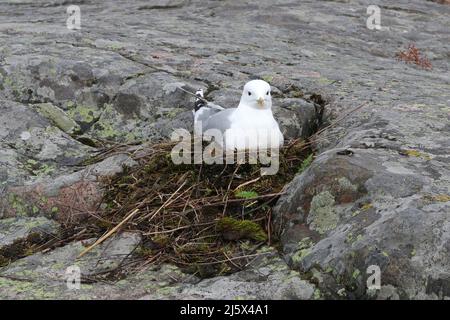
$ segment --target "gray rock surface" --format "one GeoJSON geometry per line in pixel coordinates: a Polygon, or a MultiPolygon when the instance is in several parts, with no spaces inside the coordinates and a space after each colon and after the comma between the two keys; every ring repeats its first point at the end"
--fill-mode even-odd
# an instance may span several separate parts
{"type": "Polygon", "coordinates": [[[15,243],[16,241],[20,241],[26,239],[29,235],[34,233],[46,235],[55,235],[58,231],[58,224],[54,221],[48,219],[44,217],[40,217],[32,218],[27,217],[25,218],[18,218],[0,219],[0,250],[15,243]]]}
{"type": "Polygon", "coordinates": [[[59,0],[3,0],[0,7],[0,218],[44,216],[61,220],[74,217],[73,212],[86,212],[98,203],[102,191],[95,179],[119,171],[124,163],[132,165],[127,154],[118,154],[98,164],[85,167],[85,163],[103,142],[154,141],[168,136],[174,127],[192,128],[191,97],[173,88],[181,85],[190,90],[203,88],[211,101],[228,107],[237,105],[243,84],[253,77],[263,78],[273,85],[275,113],[287,138],[310,135],[320,121],[320,106],[326,106],[326,115],[340,120],[316,139],[317,156],[310,168],[294,179],[275,211],[276,227],[281,233],[282,255],[292,271],[279,259],[269,262],[269,267],[250,266],[248,270],[230,276],[198,281],[170,266],[131,276],[114,285],[102,283],[83,284],[87,295],[63,290],[60,283],[49,287],[38,281],[19,281],[13,273],[29,270],[33,262],[43,274],[53,257],[58,260],[82,247],[75,243],[49,253],[33,255],[15,262],[0,276],[0,298],[154,298],[158,297],[233,298],[233,294],[249,297],[311,298],[312,283],[318,284],[312,297],[351,298],[444,298],[450,296],[449,250],[450,176],[449,166],[450,100],[450,6],[425,0],[373,1],[369,0],[325,1],[186,1],[71,1],[81,7],[81,30],[66,29],[68,1],[59,0]],[[426,70],[397,61],[395,55],[413,41],[430,59],[434,69],[426,70]],[[370,30],[366,28],[367,6],[377,4],[381,7],[382,30],[370,30]],[[367,268],[370,264],[380,266],[382,288],[373,292],[366,290],[367,268]],[[283,264],[283,272],[269,273],[260,269],[283,264]],[[364,107],[341,119],[344,114],[363,103],[364,107]],[[75,195],[78,203],[76,209],[71,206],[75,195]]]}
{"type": "Polygon", "coordinates": [[[264,248],[258,252],[260,257],[251,262],[249,270],[244,270],[227,277],[223,276],[202,280],[192,275],[183,273],[179,268],[170,265],[152,266],[116,282],[101,281],[94,284],[87,282],[93,277],[116,268],[127,261],[139,243],[140,237],[135,234],[126,233],[108,240],[78,260],[76,258],[85,247],[80,241],[44,254],[39,253],[20,260],[10,265],[6,270],[0,273],[0,288],[4,299],[116,299],[278,299],[299,299],[320,298],[319,293],[312,284],[302,280],[299,273],[291,270],[272,248],[264,248]],[[68,287],[67,283],[73,278],[69,270],[76,265],[81,272],[81,283],[79,288],[68,287]]]}

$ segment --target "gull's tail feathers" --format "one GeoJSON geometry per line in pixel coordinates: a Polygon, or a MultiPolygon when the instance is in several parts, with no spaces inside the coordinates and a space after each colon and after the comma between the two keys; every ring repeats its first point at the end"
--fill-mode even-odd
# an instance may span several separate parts
{"type": "Polygon", "coordinates": [[[224,108],[220,106],[213,103],[209,102],[205,99],[204,98],[204,94],[202,89],[198,89],[195,94],[197,98],[196,98],[194,106],[194,124],[200,123],[201,121],[204,125],[212,115],[215,114],[220,111],[224,110],[224,108]]]}
{"type": "Polygon", "coordinates": [[[198,89],[195,94],[197,98],[196,98],[194,106],[194,112],[196,112],[201,108],[207,106],[207,103],[205,99],[204,98],[204,94],[202,89],[198,89]]]}

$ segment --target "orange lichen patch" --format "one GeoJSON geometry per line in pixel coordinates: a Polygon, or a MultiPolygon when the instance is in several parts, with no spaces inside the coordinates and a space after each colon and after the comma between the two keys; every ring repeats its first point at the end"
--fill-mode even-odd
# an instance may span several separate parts
{"type": "Polygon", "coordinates": [[[416,46],[415,44],[410,44],[407,49],[408,50],[398,52],[396,55],[397,59],[404,62],[408,64],[414,64],[428,70],[432,69],[432,65],[430,61],[426,56],[422,56],[421,52],[420,51],[416,46]]]}

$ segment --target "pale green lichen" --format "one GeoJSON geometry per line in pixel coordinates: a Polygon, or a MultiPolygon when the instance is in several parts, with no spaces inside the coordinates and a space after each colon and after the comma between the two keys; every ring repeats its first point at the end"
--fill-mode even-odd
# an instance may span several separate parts
{"type": "Polygon", "coordinates": [[[25,165],[25,168],[34,174],[35,176],[40,177],[47,176],[51,174],[55,171],[55,167],[51,165],[49,165],[45,163],[40,163],[32,159],[28,159],[25,165]]]}
{"type": "Polygon", "coordinates": [[[175,286],[171,287],[163,287],[156,290],[156,293],[161,295],[164,296],[168,296],[174,293],[178,287],[179,286],[175,286]]]}
{"type": "Polygon", "coordinates": [[[6,278],[0,276],[0,287],[4,293],[6,293],[13,297],[17,298],[22,294],[26,295],[26,299],[54,299],[58,297],[57,293],[49,290],[44,286],[42,284],[25,281],[18,281],[6,278]]]}
{"type": "Polygon", "coordinates": [[[274,77],[271,75],[264,75],[262,78],[263,80],[269,83],[272,82],[272,81],[274,77]]]}
{"type": "Polygon", "coordinates": [[[357,185],[352,184],[350,180],[349,179],[345,177],[342,177],[338,179],[338,181],[339,185],[342,190],[346,190],[357,191],[358,188],[357,185]]]}
{"type": "Polygon", "coordinates": [[[297,248],[295,252],[292,256],[292,262],[296,264],[302,261],[306,256],[310,254],[311,248],[314,244],[314,243],[309,237],[305,237],[307,238],[304,238],[298,243],[297,248]]]}
{"type": "Polygon", "coordinates": [[[27,216],[28,214],[28,207],[23,199],[21,198],[16,194],[10,194],[8,197],[9,203],[11,207],[15,210],[16,216],[27,216]]]}
{"type": "Polygon", "coordinates": [[[351,244],[352,244],[357,241],[359,241],[364,237],[360,234],[359,234],[355,237],[353,233],[351,232],[349,232],[346,237],[346,238],[345,242],[351,244]]]}
{"type": "Polygon", "coordinates": [[[63,110],[57,107],[50,103],[44,103],[36,105],[38,112],[48,119],[56,126],[63,131],[69,134],[73,134],[79,131],[79,127],[76,122],[71,119],[63,110]]]}
{"type": "Polygon", "coordinates": [[[339,220],[339,217],[335,210],[334,206],[335,202],[334,196],[328,191],[324,191],[313,197],[310,210],[308,217],[308,221],[311,229],[316,231],[321,234],[323,234],[328,231],[332,230],[336,227],[339,220]]]}
{"type": "Polygon", "coordinates": [[[71,118],[77,122],[86,123],[86,124],[90,124],[97,120],[100,116],[101,112],[97,107],[80,105],[75,105],[77,106],[71,106],[68,112],[68,114],[71,118]]]}
{"type": "Polygon", "coordinates": [[[115,129],[111,123],[103,122],[101,123],[99,123],[98,130],[96,131],[99,137],[104,138],[112,138],[116,137],[120,135],[118,131],[116,130],[115,129]]]}
{"type": "Polygon", "coordinates": [[[353,241],[353,234],[354,233],[350,232],[346,235],[346,238],[345,242],[348,243],[352,243],[353,241]]]}
{"type": "Polygon", "coordinates": [[[320,290],[319,289],[315,289],[314,291],[313,298],[314,300],[318,300],[322,298],[322,295],[320,290]]]}

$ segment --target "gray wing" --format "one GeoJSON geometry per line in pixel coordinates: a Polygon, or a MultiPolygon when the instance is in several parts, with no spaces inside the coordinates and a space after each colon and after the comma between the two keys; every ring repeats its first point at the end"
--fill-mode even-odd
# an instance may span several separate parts
{"type": "Polygon", "coordinates": [[[203,130],[213,129],[217,129],[221,131],[222,132],[224,132],[231,127],[231,121],[230,119],[236,108],[228,108],[230,109],[225,109],[214,114],[209,117],[203,127],[203,130]]]}
{"type": "Polygon", "coordinates": [[[216,104],[215,104],[211,102],[207,102],[207,106],[211,108],[219,110],[219,111],[224,110],[226,109],[221,106],[216,104]]]}
{"type": "Polygon", "coordinates": [[[204,124],[207,123],[208,119],[215,114],[219,113],[221,111],[219,110],[207,107],[203,107],[198,110],[199,111],[194,112],[194,122],[196,123],[200,121],[204,124]]]}

